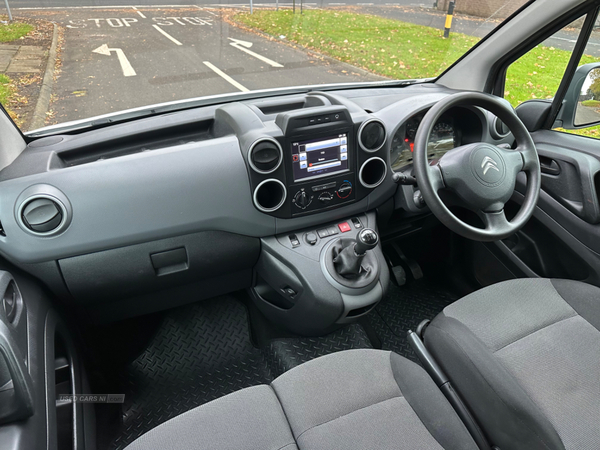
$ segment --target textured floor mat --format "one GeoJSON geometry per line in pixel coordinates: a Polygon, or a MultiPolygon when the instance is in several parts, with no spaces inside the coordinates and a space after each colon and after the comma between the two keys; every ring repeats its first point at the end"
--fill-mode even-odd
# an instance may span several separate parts
{"type": "MultiPolygon", "coordinates": [[[[133,361],[125,367],[119,392],[125,393],[122,415],[122,425],[110,449],[121,449],[146,432],[173,417],[217,398],[246,387],[270,382],[285,371],[317,357],[343,350],[373,347],[363,327],[357,324],[345,327],[324,337],[312,338],[284,338],[272,340],[262,349],[255,348],[251,342],[247,311],[244,305],[233,297],[225,296],[178,308],[168,312],[146,349],[133,361]]],[[[385,298],[369,317],[372,327],[381,340],[383,349],[392,350],[411,359],[416,359],[406,340],[406,330],[413,328],[423,319],[432,317],[457,298],[445,290],[417,281],[408,287],[398,287],[391,285],[385,298]]]]}
{"type": "Polygon", "coordinates": [[[381,340],[383,349],[393,351],[412,360],[418,361],[406,338],[406,334],[409,329],[415,329],[420,322],[425,319],[433,319],[445,307],[459,298],[443,287],[433,285],[423,279],[401,287],[391,284],[387,294],[369,317],[369,321],[381,340]]]}
{"type": "Polygon", "coordinates": [[[264,354],[251,343],[246,309],[241,303],[230,297],[221,297],[175,309],[167,314],[154,337],[144,352],[126,367],[122,388],[126,398],[123,407],[123,426],[111,448],[121,449],[149,430],[175,416],[214,399],[243,388],[272,381],[273,377],[264,354]]]}
{"type": "Polygon", "coordinates": [[[370,341],[362,326],[355,324],[343,328],[335,332],[323,337],[307,338],[295,338],[279,339],[271,341],[264,351],[269,362],[274,376],[278,376],[283,373],[303,363],[318,357],[332,353],[345,350],[364,348],[373,348],[370,341]]]}
{"type": "Polygon", "coordinates": [[[225,296],[175,309],[167,314],[146,349],[125,368],[120,391],[126,394],[122,414],[123,424],[110,449],[122,449],[141,435],[169,419],[212,400],[246,387],[270,382],[280,374],[302,363],[323,355],[343,350],[372,347],[364,329],[358,324],[345,327],[324,337],[312,338],[289,338],[272,340],[262,349],[255,348],[250,340],[247,311],[243,304],[231,297],[225,296]]]}

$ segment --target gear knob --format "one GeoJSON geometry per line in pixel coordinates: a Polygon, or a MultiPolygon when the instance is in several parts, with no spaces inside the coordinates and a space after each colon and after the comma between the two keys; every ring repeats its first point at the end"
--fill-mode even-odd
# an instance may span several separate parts
{"type": "Polygon", "coordinates": [[[357,237],[357,241],[354,248],[356,255],[364,255],[367,251],[372,249],[376,247],[379,242],[379,238],[377,233],[374,229],[366,228],[359,232],[357,237]]]}

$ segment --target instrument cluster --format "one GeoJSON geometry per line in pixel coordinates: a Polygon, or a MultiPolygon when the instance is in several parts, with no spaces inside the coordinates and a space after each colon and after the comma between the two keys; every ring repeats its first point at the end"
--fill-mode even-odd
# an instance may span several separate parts
{"type": "MultiPolygon", "coordinates": [[[[413,163],[414,143],[418,128],[424,116],[424,113],[412,117],[406,122],[400,126],[393,138],[391,145],[390,158],[392,168],[395,172],[413,163]]],[[[448,151],[458,146],[462,145],[460,129],[456,126],[454,118],[449,115],[443,115],[434,126],[428,142],[428,157],[429,161],[434,161],[439,159],[448,151]]]]}

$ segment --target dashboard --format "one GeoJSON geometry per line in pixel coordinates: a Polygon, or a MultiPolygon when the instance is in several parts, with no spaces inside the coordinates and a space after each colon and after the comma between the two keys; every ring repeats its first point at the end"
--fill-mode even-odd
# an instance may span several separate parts
{"type": "MultiPolygon", "coordinates": [[[[251,270],[260,255],[260,238],[294,235],[296,231],[362,215],[383,205],[411,215],[428,213],[428,208],[416,200],[419,186],[395,184],[394,171],[411,175],[414,139],[423,116],[432,105],[455,91],[433,84],[423,84],[399,88],[379,87],[286,95],[200,107],[71,134],[46,137],[31,141],[15,161],[0,172],[0,254],[41,279],[56,292],[74,302],[116,300],[207,279],[201,290],[209,295],[250,284],[251,270]],[[174,260],[175,274],[160,264],[174,260]]],[[[449,149],[471,142],[512,143],[511,135],[494,135],[494,118],[479,108],[462,107],[451,109],[436,123],[429,142],[429,159],[437,160],[449,149]]],[[[144,309],[162,300],[144,301],[144,309]]]]}

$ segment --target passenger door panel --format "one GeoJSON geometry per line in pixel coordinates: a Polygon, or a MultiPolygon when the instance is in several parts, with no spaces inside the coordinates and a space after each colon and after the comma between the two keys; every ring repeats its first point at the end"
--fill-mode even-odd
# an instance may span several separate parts
{"type": "MultiPolygon", "coordinates": [[[[510,259],[515,257],[533,273],[545,277],[558,277],[583,280],[600,286],[600,204],[598,198],[598,188],[600,184],[600,141],[590,138],[553,131],[544,130],[532,133],[538,152],[542,169],[542,186],[538,203],[534,216],[522,230],[507,239],[496,243],[504,255],[510,259]]],[[[517,182],[513,209],[522,202],[526,179],[522,173],[517,182]]]]}

